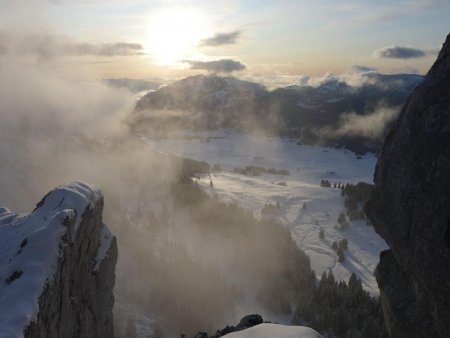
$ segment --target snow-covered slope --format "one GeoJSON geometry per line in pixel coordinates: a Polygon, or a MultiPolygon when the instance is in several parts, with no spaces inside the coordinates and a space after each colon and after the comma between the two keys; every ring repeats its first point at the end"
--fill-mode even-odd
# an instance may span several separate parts
{"type": "Polygon", "coordinates": [[[342,231],[335,228],[339,214],[345,212],[344,201],[339,189],[320,187],[320,180],[326,179],[332,182],[351,183],[362,181],[371,183],[376,159],[372,154],[359,158],[353,153],[349,151],[299,145],[286,139],[260,137],[224,132],[183,134],[178,138],[155,141],[143,140],[159,151],[219,164],[225,170],[199,179],[198,183],[212,194],[217,194],[220,200],[228,202],[235,201],[252,212],[257,217],[261,217],[261,210],[266,203],[279,203],[281,207],[278,213],[278,220],[290,229],[293,237],[297,243],[311,258],[312,267],[318,277],[325,271],[332,270],[337,280],[347,280],[353,271],[362,281],[364,288],[374,295],[379,293],[373,272],[379,259],[379,252],[387,248],[385,243],[365,221],[353,221],[347,230],[342,231]],[[291,173],[285,176],[265,174],[261,176],[248,176],[231,172],[236,167],[245,167],[249,165],[257,165],[265,168],[286,169],[291,173]],[[335,251],[331,248],[332,241],[347,238],[349,243],[345,262],[339,263],[335,251]],[[322,228],[325,233],[325,239],[319,239],[319,233],[322,228]],[[210,189],[210,178],[213,182],[214,187],[210,189]]]}
{"type": "MultiPolygon", "coordinates": [[[[92,250],[84,249],[83,253],[86,257],[77,257],[80,261],[90,259],[92,271],[97,271],[111,246],[114,238],[106,227],[100,223],[96,235],[96,228],[79,230],[81,224],[90,224],[85,215],[94,209],[99,210],[101,219],[101,212],[103,205],[103,197],[100,191],[92,188],[82,183],[73,184],[59,187],[45,196],[32,213],[23,215],[17,215],[4,208],[0,208],[0,337],[10,338],[23,336],[24,330],[32,321],[35,325],[33,329],[39,330],[38,313],[43,316],[46,309],[40,308],[42,301],[41,297],[46,289],[53,287],[53,280],[57,272],[61,274],[60,278],[89,280],[88,276],[63,276],[71,271],[71,262],[66,260],[64,268],[65,273],[59,271],[60,259],[63,255],[68,256],[66,248],[71,247],[69,251],[75,251],[77,246],[74,242],[82,240],[84,244],[99,243],[92,250]],[[92,238],[80,238],[79,232],[87,232],[92,238]],[[89,251],[93,251],[93,257],[89,258],[89,251]]],[[[70,301],[61,294],[56,296],[60,299],[59,310],[63,310],[62,303],[70,301]]],[[[47,332],[50,338],[52,332],[47,332]]]]}
{"type": "Polygon", "coordinates": [[[225,335],[224,337],[233,338],[320,338],[322,337],[319,333],[314,330],[310,328],[298,326],[287,326],[276,324],[271,324],[266,323],[257,325],[248,329],[241,331],[225,335]]]}

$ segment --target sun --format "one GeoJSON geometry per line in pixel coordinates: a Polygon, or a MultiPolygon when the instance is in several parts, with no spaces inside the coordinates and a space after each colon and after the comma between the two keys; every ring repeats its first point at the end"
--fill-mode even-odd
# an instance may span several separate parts
{"type": "Polygon", "coordinates": [[[205,32],[209,31],[206,17],[199,12],[194,10],[177,8],[178,9],[167,9],[152,16],[149,21],[147,50],[150,56],[156,59],[158,63],[168,65],[178,62],[184,58],[189,57],[194,51],[200,40],[205,36],[205,32]]]}

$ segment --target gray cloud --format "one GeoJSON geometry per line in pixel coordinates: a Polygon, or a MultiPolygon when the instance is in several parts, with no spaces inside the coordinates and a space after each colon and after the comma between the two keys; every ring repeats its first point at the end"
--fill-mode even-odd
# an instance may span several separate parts
{"type": "Polygon", "coordinates": [[[72,53],[76,55],[88,55],[111,56],[116,56],[133,55],[142,54],[143,49],[142,45],[135,43],[119,42],[115,42],[117,43],[98,44],[87,43],[75,44],[71,46],[68,46],[67,51],[72,53]]]}
{"type": "Polygon", "coordinates": [[[200,42],[200,46],[218,46],[231,44],[235,44],[241,33],[240,31],[233,31],[235,32],[225,33],[217,33],[212,37],[205,39],[200,42]]]}
{"type": "Polygon", "coordinates": [[[428,54],[427,51],[421,49],[393,45],[379,49],[374,52],[374,56],[378,58],[383,58],[404,59],[419,58],[424,57],[428,54]]]}
{"type": "Polygon", "coordinates": [[[108,56],[106,57],[118,56],[139,55],[143,54],[143,46],[137,43],[122,42],[106,43],[96,43],[76,41],[69,37],[61,35],[39,34],[30,35],[10,34],[2,34],[0,45],[0,54],[4,54],[8,51],[16,55],[35,55],[42,59],[50,59],[55,57],[74,56],[108,56]]]}
{"type": "Polygon", "coordinates": [[[377,68],[370,67],[362,65],[353,65],[352,68],[353,71],[357,73],[377,72],[378,71],[377,68]]]}
{"type": "Polygon", "coordinates": [[[230,73],[234,71],[238,71],[243,70],[247,68],[244,64],[239,61],[230,59],[222,59],[218,60],[210,61],[188,60],[183,60],[183,62],[189,64],[191,69],[207,70],[208,72],[217,73],[230,73]]]}

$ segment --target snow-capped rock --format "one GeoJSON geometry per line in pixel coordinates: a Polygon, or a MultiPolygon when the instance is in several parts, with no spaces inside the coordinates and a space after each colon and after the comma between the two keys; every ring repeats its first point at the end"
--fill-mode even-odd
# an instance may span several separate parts
{"type": "Polygon", "coordinates": [[[101,192],[82,183],[75,183],[56,188],[45,196],[30,214],[17,215],[4,208],[0,208],[0,337],[10,338],[21,337],[113,337],[112,309],[114,301],[113,290],[115,275],[114,271],[117,258],[116,239],[102,222],[103,197],[101,192]]]}
{"type": "Polygon", "coordinates": [[[295,326],[287,326],[275,324],[264,323],[250,328],[245,330],[228,334],[222,337],[233,338],[297,338],[321,338],[322,336],[316,331],[312,329],[307,327],[295,326]]]}

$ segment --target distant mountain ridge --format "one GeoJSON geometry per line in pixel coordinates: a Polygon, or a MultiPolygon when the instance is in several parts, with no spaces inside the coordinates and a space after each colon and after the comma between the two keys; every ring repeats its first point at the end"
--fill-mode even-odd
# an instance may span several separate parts
{"type": "Polygon", "coordinates": [[[405,74],[385,75],[372,72],[357,75],[356,84],[347,83],[343,78],[331,76],[315,86],[308,85],[304,86],[292,85],[269,91],[263,85],[230,77],[221,77],[214,75],[196,75],[175,82],[147,94],[138,101],[130,123],[133,129],[140,132],[157,132],[160,136],[172,129],[198,129],[203,130],[228,129],[247,132],[264,132],[296,138],[303,143],[342,146],[355,149],[355,143],[360,147],[359,152],[378,149],[386,132],[376,139],[351,135],[344,135],[331,137],[322,133],[322,127],[337,128],[344,114],[351,113],[364,116],[377,109],[380,105],[388,107],[397,107],[403,104],[410,93],[422,80],[424,76],[413,74],[405,74]]]}

